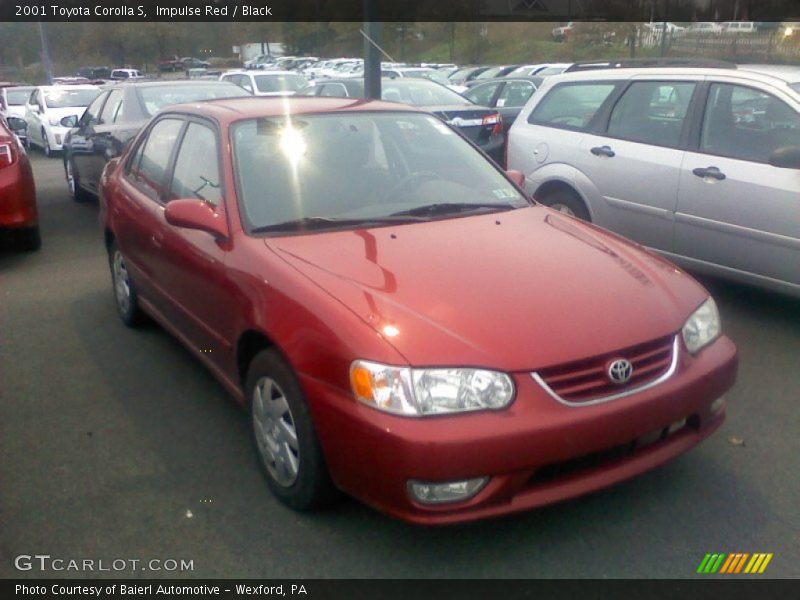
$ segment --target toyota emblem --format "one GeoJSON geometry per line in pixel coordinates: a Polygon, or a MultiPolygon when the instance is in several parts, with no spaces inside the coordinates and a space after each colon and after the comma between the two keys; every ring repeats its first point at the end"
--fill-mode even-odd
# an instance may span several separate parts
{"type": "Polygon", "coordinates": [[[621,385],[629,381],[633,373],[633,366],[629,360],[622,358],[614,360],[609,364],[607,372],[610,381],[615,384],[621,385]]]}

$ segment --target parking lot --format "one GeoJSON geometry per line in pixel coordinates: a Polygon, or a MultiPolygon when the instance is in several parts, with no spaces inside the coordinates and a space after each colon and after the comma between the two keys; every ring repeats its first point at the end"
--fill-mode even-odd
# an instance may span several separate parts
{"type": "Polygon", "coordinates": [[[154,325],[136,332],[123,326],[115,311],[96,203],[76,204],[68,199],[61,161],[33,154],[44,247],[37,254],[0,254],[0,553],[0,577],[77,575],[63,572],[16,571],[13,558],[21,554],[46,554],[61,558],[193,559],[193,571],[134,573],[141,576],[244,577],[514,577],[692,577],[706,552],[774,552],[766,577],[800,577],[800,512],[796,509],[800,491],[800,375],[800,301],[714,280],[703,279],[719,303],[725,332],[739,345],[740,369],[738,382],[729,395],[728,420],[720,431],[697,448],[660,469],[597,494],[517,516],[456,527],[422,528],[398,522],[345,497],[333,510],[299,515],[279,503],[268,491],[247,435],[248,420],[212,377],[176,340],[154,325]]]}

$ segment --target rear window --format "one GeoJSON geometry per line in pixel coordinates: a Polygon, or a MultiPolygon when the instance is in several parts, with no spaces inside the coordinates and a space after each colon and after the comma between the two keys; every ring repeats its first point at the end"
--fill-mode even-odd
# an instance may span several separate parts
{"type": "Polygon", "coordinates": [[[148,115],[151,116],[163,107],[183,103],[214,99],[239,97],[249,95],[243,88],[230,83],[221,82],[195,85],[153,86],[143,86],[137,90],[148,115]]]}
{"type": "Polygon", "coordinates": [[[554,87],[538,104],[529,117],[528,122],[532,124],[538,124],[582,131],[587,129],[594,116],[615,88],[615,83],[581,83],[579,84],[564,84],[554,87]]]}
{"type": "Polygon", "coordinates": [[[258,91],[266,93],[273,92],[294,92],[306,86],[308,81],[300,75],[285,74],[287,75],[256,75],[255,80],[258,91]]]}

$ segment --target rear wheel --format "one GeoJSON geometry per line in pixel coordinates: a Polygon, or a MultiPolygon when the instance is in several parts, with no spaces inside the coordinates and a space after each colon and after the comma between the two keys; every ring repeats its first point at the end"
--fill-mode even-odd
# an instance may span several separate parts
{"type": "Polygon", "coordinates": [[[14,241],[16,249],[27,252],[33,252],[39,250],[41,246],[41,238],[40,231],[38,226],[15,230],[15,239],[14,241]]]}
{"type": "Polygon", "coordinates": [[[88,194],[80,185],[79,175],[75,168],[73,159],[71,157],[65,161],[65,174],[71,199],[76,202],[84,202],[90,199],[88,194]]]}
{"type": "Polygon", "coordinates": [[[271,491],[282,502],[295,510],[308,510],[323,507],[336,497],[336,490],[330,479],[308,406],[301,389],[291,369],[275,350],[264,350],[256,355],[251,362],[245,384],[245,392],[249,401],[252,432],[259,460],[271,491]]]}
{"type": "Polygon", "coordinates": [[[565,214],[590,222],[591,218],[587,208],[582,199],[575,193],[569,190],[564,189],[560,189],[547,194],[540,199],[540,202],[553,209],[565,214]]]}
{"type": "Polygon", "coordinates": [[[41,133],[43,141],[43,151],[45,156],[49,158],[53,156],[53,151],[51,148],[48,136],[43,129],[41,133]]]}

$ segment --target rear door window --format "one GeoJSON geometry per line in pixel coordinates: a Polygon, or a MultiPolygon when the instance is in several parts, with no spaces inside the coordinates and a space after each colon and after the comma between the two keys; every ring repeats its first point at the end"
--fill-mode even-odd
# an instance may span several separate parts
{"type": "Polygon", "coordinates": [[[562,84],[555,87],[539,102],[529,117],[529,123],[582,131],[587,130],[594,116],[612,93],[617,85],[613,82],[589,82],[574,84],[562,84]]]}
{"type": "Polygon", "coordinates": [[[728,84],[713,83],[710,87],[701,133],[700,152],[756,162],[768,162],[770,156],[776,149],[792,146],[800,146],[800,115],[788,105],[772,95],[750,87],[728,84]]]}

